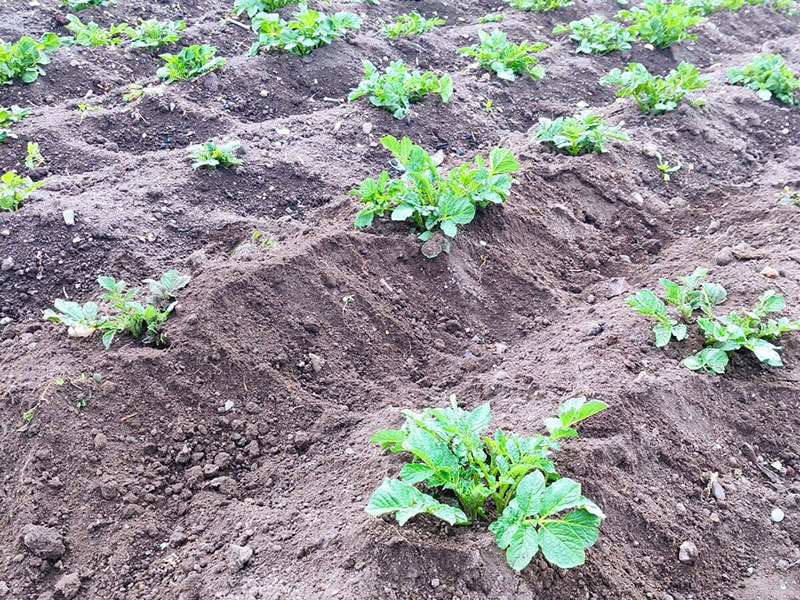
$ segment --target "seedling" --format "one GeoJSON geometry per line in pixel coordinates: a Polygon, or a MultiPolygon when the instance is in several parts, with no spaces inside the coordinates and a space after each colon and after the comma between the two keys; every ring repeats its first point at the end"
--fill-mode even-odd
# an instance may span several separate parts
{"type": "Polygon", "coordinates": [[[484,103],[483,107],[485,111],[491,113],[493,110],[493,100],[491,99],[486,99],[484,103]]]}
{"type": "Polygon", "coordinates": [[[248,17],[252,19],[258,13],[275,11],[287,5],[297,3],[299,0],[235,0],[233,12],[238,16],[246,13],[248,17]]]}
{"type": "Polygon", "coordinates": [[[32,83],[41,75],[45,75],[44,65],[49,64],[51,59],[48,53],[58,50],[61,46],[61,39],[54,33],[46,33],[37,41],[28,36],[24,36],[14,43],[0,41],[0,85],[12,84],[15,79],[19,79],[24,83],[32,83]]]}
{"type": "Polygon", "coordinates": [[[243,241],[235,247],[231,254],[232,257],[236,257],[244,247],[251,245],[254,246],[260,250],[266,250],[275,246],[275,242],[269,238],[267,232],[258,230],[254,230],[251,234],[250,238],[243,241]]]}
{"type": "Polygon", "coordinates": [[[65,27],[75,34],[72,40],[75,43],[82,46],[103,46],[118,45],[123,41],[121,36],[131,31],[127,23],[121,23],[117,25],[113,25],[108,29],[104,29],[96,23],[92,21],[86,24],[82,23],[80,19],[75,15],[69,14],[67,18],[69,22],[65,27]]]}
{"type": "Polygon", "coordinates": [[[352,101],[366,95],[373,105],[384,108],[393,114],[395,118],[400,119],[404,118],[410,110],[410,104],[421,100],[427,94],[438,94],[441,98],[442,102],[447,103],[453,92],[453,84],[449,75],[438,77],[432,72],[410,71],[402,60],[392,62],[384,73],[380,73],[373,63],[367,60],[362,61],[365,73],[364,78],[357,88],[351,91],[348,97],[348,101],[352,101]]]}
{"type": "Polygon", "coordinates": [[[559,117],[554,120],[540,117],[538,131],[536,135],[538,141],[552,144],[557,148],[573,156],[589,153],[608,153],[608,144],[613,140],[628,142],[629,138],[620,126],[608,126],[603,118],[588,111],[582,111],[579,115],[571,117],[559,117]]]}
{"type": "Polygon", "coordinates": [[[345,312],[346,309],[349,304],[355,300],[353,299],[355,299],[353,295],[346,295],[341,298],[342,304],[342,312],[345,312]]]}
{"type": "Polygon", "coordinates": [[[660,152],[656,152],[654,156],[655,156],[657,163],[657,167],[661,172],[663,176],[663,182],[668,183],[671,179],[671,174],[676,172],[681,169],[681,165],[680,161],[677,165],[670,165],[670,163],[663,158],[660,152]]]}
{"type": "Polygon", "coordinates": [[[218,145],[210,141],[208,141],[202,144],[190,146],[188,150],[190,158],[194,161],[192,165],[193,170],[204,167],[211,168],[221,167],[226,168],[240,165],[244,162],[235,156],[240,147],[240,143],[235,141],[224,144],[218,145]]]}
{"type": "Polygon", "coordinates": [[[727,75],[730,83],[747,87],[755,91],[758,97],[765,101],[775,98],[780,102],[791,105],[800,104],[800,98],[796,95],[795,91],[800,88],[800,81],[788,66],[781,55],[756,55],[751,63],[742,68],[728,68],[727,75]]]}
{"type": "Polygon", "coordinates": [[[477,207],[484,208],[491,204],[501,204],[505,201],[514,180],[511,175],[520,168],[510,150],[497,147],[490,150],[488,166],[480,156],[475,158],[476,167],[466,162],[446,174],[441,173],[431,156],[422,148],[414,144],[406,137],[399,141],[392,136],[385,136],[380,143],[394,155],[402,174],[398,179],[391,179],[388,172],[383,171],[377,179],[368,178],[361,182],[360,187],[351,191],[365,206],[356,217],[355,226],[359,228],[371,226],[375,216],[382,217],[389,212],[393,221],[412,221],[421,241],[430,241],[437,229],[450,238],[456,237],[458,226],[470,223],[474,218],[477,207]]]}
{"type": "Polygon", "coordinates": [[[9,138],[16,138],[17,136],[9,131],[10,126],[18,122],[30,114],[30,109],[23,109],[16,105],[12,105],[10,108],[6,108],[0,105],[0,142],[4,142],[9,138]]]}
{"type": "Polygon", "coordinates": [[[506,0],[512,7],[524,11],[541,13],[568,6],[572,4],[572,0],[506,0]]]}
{"type": "Polygon", "coordinates": [[[61,0],[62,4],[75,11],[79,11],[93,7],[104,7],[116,3],[116,0],[61,0]]]}
{"type": "Polygon", "coordinates": [[[697,35],[690,33],[691,28],[704,23],[707,19],[697,14],[689,4],[683,0],[674,0],[668,4],[658,0],[643,0],[642,4],[629,10],[623,10],[619,12],[618,16],[630,22],[629,32],[641,40],[649,43],[658,48],[666,48],[686,40],[697,40],[697,35]]]}
{"type": "Polygon", "coordinates": [[[180,39],[180,32],[185,29],[185,22],[181,20],[173,21],[159,21],[155,19],[141,20],[136,28],[129,27],[126,32],[131,40],[131,47],[137,49],[142,48],[151,49],[175,42],[180,39]]]}
{"type": "Polygon", "coordinates": [[[698,286],[707,273],[706,269],[698,268],[691,275],[678,278],[678,283],[662,278],[661,283],[665,292],[664,302],[646,288],[626,300],[638,313],[656,318],[657,324],[653,329],[657,347],[665,347],[672,338],[680,341],[686,338],[686,323],[696,323],[705,340],[706,347],[694,355],[688,357],[682,362],[687,368],[720,374],[725,371],[731,354],[740,349],[750,350],[762,362],[770,366],[778,367],[783,365],[779,352],[780,348],[769,341],[779,339],[784,332],[800,330],[800,321],[790,321],[785,316],[778,319],[767,319],[767,314],[781,312],[785,307],[784,297],[770,289],[761,295],[754,308],[740,315],[734,311],[726,316],[717,316],[713,308],[726,301],[727,295],[725,288],[719,284],[707,283],[698,286]],[[665,301],[674,306],[684,323],[680,323],[669,315],[665,301]],[[697,310],[702,314],[696,317],[697,310]]]}
{"type": "Polygon", "coordinates": [[[130,102],[139,99],[143,94],[143,86],[139,84],[133,83],[128,85],[128,92],[123,95],[123,101],[130,102]]]}
{"type": "Polygon", "coordinates": [[[32,170],[46,164],[46,161],[40,151],[39,145],[38,143],[29,141],[27,144],[27,152],[24,164],[28,170],[32,170]]]}
{"type": "Polygon", "coordinates": [[[20,206],[31,194],[35,190],[44,185],[45,181],[39,181],[35,182],[29,177],[24,177],[18,176],[14,171],[10,171],[0,176],[0,211],[14,211],[18,210],[20,206]]]}
{"type": "Polygon", "coordinates": [[[504,13],[494,12],[496,13],[488,13],[478,19],[477,22],[480,24],[496,23],[501,22],[506,19],[504,13]]]}
{"type": "Polygon", "coordinates": [[[89,113],[102,110],[102,107],[98,106],[82,103],[77,105],[77,109],[80,116],[79,120],[79,124],[83,122],[86,117],[89,113]]]}
{"type": "Polygon", "coordinates": [[[109,311],[101,314],[99,305],[92,301],[82,304],[57,298],[54,303],[55,310],[49,309],[44,311],[44,320],[61,323],[67,326],[69,335],[73,337],[89,337],[96,331],[101,332],[103,345],[108,350],[117,335],[126,331],[144,343],[162,347],[167,345],[166,335],[163,331],[163,325],[177,305],[176,293],[187,285],[192,278],[182,275],[177,270],[169,270],[158,281],[150,279],[144,281],[148,286],[149,294],[144,301],[140,300],[144,290],[137,287],[128,289],[125,280],[116,281],[113,277],[102,276],[97,279],[104,292],[100,294],[100,299],[109,311]]]}
{"type": "Polygon", "coordinates": [[[396,16],[394,22],[388,23],[382,20],[379,20],[383,34],[390,38],[407,37],[412,35],[425,33],[431,31],[435,27],[440,26],[445,24],[445,20],[440,18],[426,18],[416,11],[396,16]]]}
{"type": "Polygon", "coordinates": [[[644,65],[637,63],[630,63],[624,71],[617,68],[613,69],[599,81],[603,85],[615,85],[620,87],[616,94],[617,97],[633,97],[642,112],[657,115],[672,111],[689,92],[708,87],[708,79],[702,77],[695,66],[686,62],[681,62],[676,69],[671,70],[666,76],[655,76],[650,74],[644,65]]]}
{"type": "Polygon", "coordinates": [[[406,421],[400,430],[381,430],[370,439],[392,453],[410,453],[411,461],[402,467],[399,479],[385,479],[372,495],[365,510],[372,516],[394,514],[400,526],[416,515],[427,513],[452,525],[465,525],[479,519],[496,518],[489,526],[512,569],[522,571],[540,550],[547,561],[561,568],[572,568],[585,563],[585,550],[596,542],[604,514],[592,501],[582,496],[580,484],[568,478],[560,478],[549,455],[559,448],[558,439],[578,436],[575,424],[607,408],[604,402],[583,397],[570,399],[559,408],[558,416],[543,420],[548,434],[524,437],[498,429],[492,437],[483,434],[490,422],[490,405],[486,403],[469,412],[458,407],[455,395],[450,397],[450,408],[440,409],[427,408],[421,413],[404,410],[406,421]],[[459,506],[448,504],[444,500],[455,496],[459,506]],[[429,494],[417,488],[420,484],[429,494]]]}
{"type": "Polygon", "coordinates": [[[785,186],[781,192],[776,193],[776,197],[778,200],[779,204],[786,205],[793,205],[800,206],[800,191],[792,190],[789,186],[785,186]]]}
{"type": "Polygon", "coordinates": [[[488,71],[493,72],[500,78],[509,81],[514,81],[518,75],[527,74],[534,80],[541,80],[544,76],[544,69],[538,65],[538,58],[532,54],[546,49],[546,44],[542,43],[533,44],[526,40],[516,44],[508,41],[506,33],[496,29],[491,34],[479,29],[478,33],[481,44],[463,47],[459,50],[460,54],[476,58],[481,67],[488,71]]]}
{"type": "Polygon", "coordinates": [[[358,30],[362,21],[357,15],[347,12],[339,12],[331,16],[307,8],[306,3],[300,5],[292,20],[286,21],[274,13],[259,13],[251,20],[252,28],[258,35],[258,40],[250,49],[248,53],[255,56],[262,47],[267,51],[279,49],[292,54],[305,55],[322,46],[329,45],[336,39],[345,35],[348,29],[358,30]]]}
{"type": "Polygon", "coordinates": [[[216,47],[207,44],[199,45],[194,44],[183,48],[177,55],[166,53],[159,56],[167,63],[157,70],[157,76],[169,83],[177,81],[189,80],[216,69],[225,64],[225,58],[216,57],[216,47]]]}
{"type": "Polygon", "coordinates": [[[100,384],[102,381],[102,376],[98,373],[94,373],[91,378],[88,378],[85,373],[81,373],[78,377],[58,377],[55,382],[57,386],[64,386],[68,384],[73,387],[79,390],[75,406],[79,409],[85,408],[92,397],[94,384],[100,384]]]}
{"type": "Polygon", "coordinates": [[[553,34],[571,33],[570,39],[578,43],[575,53],[598,54],[603,54],[613,51],[623,51],[630,50],[636,38],[627,28],[615,21],[607,21],[605,17],[598,15],[592,15],[579,20],[572,21],[568,24],[557,25],[553,30],[553,34]]]}

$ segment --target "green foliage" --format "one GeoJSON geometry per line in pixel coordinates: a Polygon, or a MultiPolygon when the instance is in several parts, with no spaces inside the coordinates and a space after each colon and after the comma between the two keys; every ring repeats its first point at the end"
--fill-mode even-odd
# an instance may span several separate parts
{"type": "Polygon", "coordinates": [[[544,78],[544,69],[536,64],[539,60],[532,54],[546,48],[546,44],[542,43],[533,44],[526,40],[516,44],[508,41],[506,33],[496,29],[490,34],[482,30],[478,31],[480,44],[460,48],[459,52],[464,55],[476,58],[481,67],[489,71],[495,72],[499,78],[513,82],[519,74],[528,74],[534,81],[544,78]]]}
{"type": "Polygon", "coordinates": [[[65,27],[74,34],[73,42],[82,46],[103,46],[116,45],[122,42],[121,36],[131,31],[127,23],[121,23],[117,25],[113,25],[108,29],[104,29],[96,23],[92,21],[86,24],[82,23],[80,19],[75,15],[70,14],[66,16],[69,22],[65,27]]]}
{"type": "Polygon", "coordinates": [[[11,125],[18,122],[22,119],[30,114],[30,109],[23,109],[16,105],[12,105],[10,108],[6,108],[0,105],[0,142],[4,142],[9,138],[17,138],[14,134],[9,131],[10,124],[11,125]]]}
{"type": "Polygon", "coordinates": [[[268,51],[278,49],[297,55],[306,55],[318,48],[330,44],[336,39],[344,35],[348,29],[360,29],[361,20],[357,15],[347,12],[338,12],[332,16],[313,10],[309,10],[305,4],[301,4],[291,20],[287,21],[274,13],[258,13],[252,20],[252,28],[258,35],[258,41],[249,49],[249,54],[256,55],[262,47],[268,51]]]}
{"type": "Polygon", "coordinates": [[[14,171],[10,171],[0,176],[0,211],[16,211],[20,206],[30,195],[35,190],[44,185],[44,181],[33,182],[30,177],[20,177],[14,171]]]}
{"type": "Polygon", "coordinates": [[[480,24],[495,23],[501,22],[505,20],[505,13],[495,12],[493,13],[487,13],[476,21],[480,24]]]}
{"type": "Polygon", "coordinates": [[[682,361],[687,368],[720,374],[724,372],[732,353],[741,349],[748,349],[761,361],[770,366],[783,366],[779,352],[780,348],[769,341],[779,339],[784,332],[800,330],[800,321],[789,321],[785,316],[778,319],[767,318],[768,314],[780,312],[785,308],[784,297],[770,289],[761,295],[753,309],[740,315],[735,312],[722,316],[715,315],[714,307],[726,301],[727,293],[723,286],[713,283],[701,283],[707,274],[707,269],[697,268],[691,275],[677,278],[677,283],[667,279],[660,279],[664,292],[663,301],[650,291],[645,289],[625,300],[636,312],[654,318],[657,322],[653,329],[657,347],[665,347],[673,338],[679,341],[685,339],[687,332],[686,323],[696,323],[705,340],[706,348],[682,361]],[[670,315],[667,304],[672,305],[685,323],[680,323],[670,315]],[[697,310],[702,314],[696,317],[697,310]]]}
{"type": "Polygon", "coordinates": [[[61,0],[62,4],[75,11],[80,11],[88,8],[97,7],[104,7],[116,3],[116,0],[61,0]]]}
{"type": "Polygon", "coordinates": [[[257,14],[263,12],[274,11],[288,5],[297,3],[300,0],[235,0],[233,11],[235,15],[239,15],[246,13],[248,17],[252,19],[257,14]]]}
{"type": "Polygon", "coordinates": [[[524,11],[541,13],[559,8],[568,6],[572,4],[572,0],[506,0],[511,7],[524,11]]]}
{"type": "Polygon", "coordinates": [[[38,143],[29,141],[27,144],[27,154],[24,163],[27,169],[31,170],[44,165],[46,161],[41,153],[38,143]]]}
{"type": "Polygon", "coordinates": [[[570,39],[578,43],[575,53],[602,54],[617,50],[623,51],[630,50],[636,38],[631,32],[616,21],[608,21],[601,15],[592,15],[582,19],[572,21],[568,24],[557,25],[553,30],[553,34],[571,33],[570,39]]]}
{"type": "Polygon", "coordinates": [[[421,240],[428,241],[438,227],[450,239],[457,235],[457,226],[470,223],[474,218],[477,207],[484,208],[491,204],[500,204],[504,202],[514,181],[510,174],[516,172],[519,166],[510,150],[498,147],[490,150],[488,166],[479,155],[475,160],[477,166],[465,163],[445,174],[441,173],[432,157],[422,148],[414,144],[406,137],[399,141],[392,136],[386,136],[380,141],[394,156],[402,171],[400,178],[391,179],[387,171],[383,171],[378,179],[368,178],[361,182],[359,189],[351,190],[365,206],[356,217],[355,227],[370,227],[375,216],[382,217],[389,212],[393,221],[412,220],[421,240]]]}
{"type": "Polygon", "coordinates": [[[410,110],[410,103],[420,101],[426,94],[439,94],[445,104],[453,94],[453,84],[449,75],[438,77],[432,72],[410,71],[402,60],[392,62],[382,75],[369,60],[363,60],[364,78],[358,87],[351,92],[348,97],[349,102],[367,94],[371,103],[376,106],[386,108],[395,118],[400,119],[404,118],[410,110]]]}
{"type": "Polygon", "coordinates": [[[396,16],[394,22],[388,23],[380,19],[381,27],[383,34],[390,38],[407,37],[412,35],[425,33],[431,31],[435,27],[440,26],[445,24],[445,20],[440,18],[426,18],[416,11],[406,14],[401,14],[396,16]]]}
{"type": "Polygon", "coordinates": [[[61,46],[61,40],[55,33],[46,33],[37,41],[30,37],[24,36],[14,43],[0,41],[0,85],[10,85],[15,79],[19,79],[24,83],[32,83],[41,75],[45,75],[44,65],[49,64],[51,59],[47,53],[57,51],[61,46]]]}
{"type": "Polygon", "coordinates": [[[684,0],[674,0],[670,3],[666,3],[659,0],[643,0],[642,5],[628,10],[619,11],[618,16],[630,22],[629,31],[639,39],[649,43],[658,48],[666,48],[685,40],[696,40],[697,36],[688,30],[693,27],[706,22],[703,16],[696,14],[695,10],[684,0]]]}
{"type": "Polygon", "coordinates": [[[676,172],[680,170],[681,166],[680,162],[676,165],[672,165],[666,160],[665,160],[660,152],[656,152],[654,156],[655,156],[657,163],[657,167],[662,174],[664,182],[667,183],[671,180],[671,174],[676,172]]]}
{"type": "Polygon", "coordinates": [[[792,190],[789,186],[785,186],[781,192],[776,193],[776,197],[778,200],[779,204],[786,205],[795,205],[800,206],[800,191],[792,190]]]}
{"type": "Polygon", "coordinates": [[[241,165],[243,161],[237,158],[236,154],[240,147],[238,142],[230,142],[226,144],[218,145],[210,141],[200,144],[190,146],[188,150],[191,159],[193,159],[192,168],[196,169],[204,167],[212,168],[221,167],[228,168],[234,166],[241,165]]]}
{"type": "Polygon", "coordinates": [[[630,63],[624,71],[617,68],[613,69],[604,77],[599,82],[604,85],[615,85],[620,87],[616,94],[617,97],[632,97],[644,113],[657,115],[674,110],[678,104],[689,92],[707,87],[708,79],[702,77],[695,66],[686,62],[681,62],[676,69],[671,70],[666,76],[655,76],[649,73],[645,66],[639,63],[630,63]]]}
{"type": "Polygon", "coordinates": [[[159,56],[167,63],[157,70],[157,76],[169,83],[176,81],[188,80],[218,68],[225,64],[226,60],[221,57],[216,57],[216,47],[206,44],[200,45],[196,44],[182,48],[178,55],[166,53],[159,56]]]}
{"type": "Polygon", "coordinates": [[[98,282],[104,292],[99,295],[100,299],[106,306],[108,311],[101,314],[99,304],[90,301],[82,305],[75,302],[58,299],[54,301],[54,309],[44,310],[44,320],[61,323],[67,326],[69,335],[76,337],[89,337],[96,331],[101,332],[103,345],[107,350],[117,335],[126,331],[144,343],[162,347],[167,345],[166,335],[161,328],[177,304],[175,297],[177,292],[188,284],[191,277],[182,275],[177,270],[169,270],[159,280],[145,279],[149,294],[142,300],[143,290],[138,287],[128,289],[126,282],[106,276],[99,277],[98,282]]]}
{"type": "Polygon", "coordinates": [[[449,409],[427,409],[420,413],[404,410],[406,421],[400,430],[381,430],[370,440],[393,453],[410,453],[411,461],[402,467],[399,479],[386,479],[370,498],[365,512],[373,516],[394,514],[400,526],[416,515],[427,513],[454,525],[468,524],[476,519],[488,517],[486,503],[491,501],[496,518],[489,526],[500,548],[505,550],[508,564],[517,570],[523,570],[540,549],[548,561],[562,569],[581,565],[585,560],[585,549],[593,545],[597,538],[603,513],[594,503],[581,495],[581,485],[570,479],[560,478],[550,457],[553,451],[559,449],[558,439],[578,436],[575,424],[607,408],[603,401],[572,398],[560,406],[558,416],[544,421],[548,434],[524,437],[498,429],[493,436],[482,435],[490,422],[490,405],[486,403],[469,412],[458,407],[455,396],[451,396],[449,409]],[[438,496],[454,496],[460,506],[453,506],[433,497],[438,492],[438,496]],[[416,488],[420,483],[430,494],[416,488]]]}
{"type": "Polygon", "coordinates": [[[727,72],[728,79],[732,84],[745,86],[755,91],[759,98],[767,102],[774,97],[780,102],[791,105],[800,104],[800,100],[794,92],[800,88],[800,81],[788,66],[782,56],[770,54],[768,55],[757,55],[749,64],[742,68],[730,68],[727,72]]]}
{"type": "Polygon", "coordinates": [[[540,117],[537,138],[540,142],[549,143],[573,156],[589,153],[608,153],[608,144],[613,140],[628,142],[629,138],[620,126],[609,127],[603,118],[586,110],[576,116],[564,117],[559,117],[553,120],[540,117]]]}
{"type": "Polygon", "coordinates": [[[141,20],[136,28],[129,27],[126,32],[131,40],[131,47],[136,49],[143,48],[150,49],[178,41],[180,38],[180,32],[185,29],[185,24],[183,20],[171,21],[159,21],[155,19],[141,20]]]}

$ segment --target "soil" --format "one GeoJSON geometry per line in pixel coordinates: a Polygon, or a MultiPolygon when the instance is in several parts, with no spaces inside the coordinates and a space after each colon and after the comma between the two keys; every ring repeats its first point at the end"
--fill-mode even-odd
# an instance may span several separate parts
{"type": "MultiPolygon", "coordinates": [[[[16,599],[104,599],[545,599],[771,600],[800,598],[800,335],[786,335],[781,369],[736,354],[723,377],[690,372],[679,361],[701,346],[697,338],[656,350],[649,325],[623,303],[626,293],[704,265],[728,289],[731,308],[749,306],[765,288],[784,293],[791,316],[800,318],[800,210],[774,200],[783,185],[800,186],[800,113],[725,83],[725,68],[746,63],[755,52],[779,52],[800,71],[800,26],[765,6],[718,13],[697,30],[699,40],[664,50],[577,57],[571,42],[549,33],[554,25],[596,12],[613,15],[615,3],[587,0],[546,14],[526,14],[496,1],[335,3],[322,9],[357,11],[366,21],[361,31],[303,58],[281,55],[244,56],[255,36],[229,21],[228,2],[121,2],[79,13],[104,25],[150,17],[187,19],[183,43],[212,43],[228,61],[223,69],[192,82],[159,86],[157,52],[67,47],[54,54],[45,78],[0,89],[0,103],[34,107],[0,150],[0,169],[21,169],[27,140],[38,141],[48,164],[33,175],[49,180],[19,211],[0,215],[0,255],[14,264],[0,273],[0,466],[0,596],[16,599]],[[494,426],[530,434],[570,396],[587,395],[608,401],[610,409],[586,422],[556,457],[561,472],[577,479],[608,516],[584,566],[565,572],[536,559],[521,575],[511,570],[484,524],[452,529],[420,517],[402,528],[362,511],[372,490],[401,463],[367,442],[373,431],[401,424],[401,409],[442,405],[453,392],[467,408],[490,400],[494,426]],[[358,232],[351,226],[357,207],[347,190],[386,167],[389,157],[376,140],[384,134],[407,135],[430,150],[443,149],[447,168],[501,143],[516,153],[522,166],[507,205],[486,210],[435,260],[426,259],[402,225],[386,222],[358,232]],[[40,318],[56,297],[92,300],[101,273],[137,282],[171,268],[193,275],[167,328],[171,345],[160,351],[122,337],[106,352],[97,337],[79,340],[40,318]],[[636,60],[662,73],[685,59],[712,77],[705,105],[650,118],[597,82],[609,69],[636,60]],[[403,122],[363,101],[342,101],[360,79],[362,57],[383,64],[396,58],[452,74],[456,91],[449,104],[426,98],[403,122]],[[454,50],[475,40],[479,15],[502,9],[510,39],[546,40],[544,81],[501,82],[473,68],[454,50]],[[633,140],[605,155],[567,157],[531,142],[528,131],[541,117],[575,113],[582,101],[626,129],[633,140]],[[244,166],[226,171],[192,172],[185,146],[208,139],[242,141],[244,166]],[[447,18],[448,25],[423,36],[391,41],[379,35],[377,19],[413,9],[447,18]],[[654,148],[683,166],[666,185],[655,167],[654,148]],[[255,230],[263,231],[276,245],[235,249],[255,230]],[[703,493],[715,472],[727,495],[722,501],[703,493]],[[127,104],[121,97],[133,81],[146,86],[141,99],[127,104]],[[683,542],[697,544],[696,563],[677,560],[683,542]],[[75,226],[66,226],[61,211],[75,210],[75,226]],[[775,506],[787,515],[779,524],[769,518],[775,506]],[[779,271],[771,280],[760,273],[767,266],[779,271]],[[77,104],[100,107],[81,116],[77,104]],[[325,360],[316,371],[310,353],[325,360]]],[[[56,2],[4,1],[0,39],[63,30],[56,2]]]]}

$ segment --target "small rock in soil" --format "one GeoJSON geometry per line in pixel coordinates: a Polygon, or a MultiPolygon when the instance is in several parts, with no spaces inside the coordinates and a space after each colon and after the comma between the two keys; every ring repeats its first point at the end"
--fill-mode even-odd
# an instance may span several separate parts
{"type": "Polygon", "coordinates": [[[81,582],[79,575],[75,572],[63,576],[55,585],[55,591],[61,595],[66,600],[70,600],[76,597],[80,590],[81,582]]]}
{"type": "Polygon", "coordinates": [[[677,503],[676,506],[676,512],[677,514],[682,516],[687,514],[687,510],[685,505],[682,503],[677,503]]]}
{"type": "Polygon", "coordinates": [[[781,509],[776,507],[771,512],[770,517],[773,522],[778,523],[784,520],[785,515],[781,509]]]}
{"type": "Polygon", "coordinates": [[[713,481],[711,485],[711,491],[715,499],[720,501],[724,501],[726,497],[725,491],[722,485],[717,481],[713,481]]]}
{"type": "Polygon", "coordinates": [[[495,344],[495,353],[498,354],[502,354],[508,349],[508,345],[499,342],[495,344]]]}
{"type": "Polygon", "coordinates": [[[679,551],[679,559],[681,563],[688,564],[694,564],[697,558],[698,554],[698,550],[696,546],[692,541],[686,541],[681,544],[679,551]]]}
{"type": "Polygon", "coordinates": [[[326,363],[325,359],[318,355],[313,353],[309,353],[309,361],[314,372],[320,372],[326,363]]]}
{"type": "Polygon", "coordinates": [[[66,550],[61,534],[54,529],[47,527],[30,524],[24,527],[22,531],[23,543],[27,549],[40,558],[54,560],[60,559],[64,554],[66,550]]]}
{"type": "Polygon", "coordinates": [[[14,268],[14,262],[13,258],[9,256],[5,259],[4,259],[0,265],[0,270],[4,271],[8,271],[14,268]]]}
{"type": "Polygon", "coordinates": [[[590,322],[587,327],[587,334],[590,336],[596,336],[603,332],[604,328],[600,323],[594,322],[590,322]]]}
{"type": "Polygon", "coordinates": [[[0,598],[6,597],[10,590],[6,582],[4,581],[0,581],[0,598]]]}
{"type": "Polygon", "coordinates": [[[75,222],[74,216],[74,210],[68,209],[62,212],[63,217],[64,221],[67,226],[74,226],[75,222]]]}
{"type": "Polygon", "coordinates": [[[780,276],[779,272],[775,269],[771,267],[767,266],[761,272],[761,274],[768,278],[776,278],[780,276]]]}
{"type": "Polygon", "coordinates": [[[714,259],[717,265],[722,266],[726,266],[734,261],[734,256],[730,248],[724,248],[715,255],[714,259]]]}
{"type": "Polygon", "coordinates": [[[609,285],[609,289],[607,294],[607,298],[612,298],[620,295],[629,290],[629,286],[625,278],[611,278],[608,283],[609,285]]]}
{"type": "Polygon", "coordinates": [[[235,572],[244,568],[250,561],[253,555],[253,549],[249,546],[241,546],[234,544],[230,544],[228,552],[228,564],[230,569],[235,572]]]}
{"type": "Polygon", "coordinates": [[[94,446],[96,450],[100,450],[104,449],[107,445],[108,441],[107,436],[101,432],[95,435],[94,442],[94,446]]]}

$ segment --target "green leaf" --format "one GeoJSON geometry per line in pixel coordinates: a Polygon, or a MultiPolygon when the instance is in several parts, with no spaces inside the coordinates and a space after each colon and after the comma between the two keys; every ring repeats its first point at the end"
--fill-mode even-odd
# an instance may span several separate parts
{"type": "Polygon", "coordinates": [[[672,337],[673,331],[672,326],[668,323],[662,322],[656,324],[653,328],[653,332],[655,336],[655,345],[660,348],[668,345],[672,337]]]}
{"type": "Polygon", "coordinates": [[[378,516],[395,513],[398,524],[402,525],[415,515],[426,513],[437,517],[452,525],[469,523],[469,521],[465,514],[460,509],[439,502],[432,497],[421,492],[412,486],[397,480],[384,479],[382,485],[374,491],[365,510],[369,515],[378,516]]]}
{"type": "Polygon", "coordinates": [[[579,509],[566,515],[561,521],[568,525],[572,530],[581,540],[584,547],[590,547],[595,543],[599,535],[599,526],[601,522],[601,517],[593,514],[584,509],[579,509]]]}
{"type": "Polygon", "coordinates": [[[549,521],[541,524],[538,533],[538,542],[544,557],[555,566],[566,569],[582,565],[585,561],[584,542],[572,524],[561,521],[549,521]]]}
{"type": "Polygon", "coordinates": [[[562,478],[547,487],[542,495],[538,512],[541,516],[546,517],[576,506],[580,504],[581,500],[581,486],[576,482],[568,478],[562,478]]]}
{"type": "Polygon", "coordinates": [[[542,496],[545,490],[545,479],[542,473],[538,470],[530,473],[523,478],[517,486],[515,498],[516,504],[521,513],[525,516],[539,513],[541,509],[542,496]]]}
{"type": "Polygon", "coordinates": [[[783,366],[783,363],[776,346],[765,340],[761,339],[755,339],[750,342],[749,347],[759,360],[770,366],[777,367],[783,366]]]}
{"type": "Polygon", "coordinates": [[[381,445],[381,450],[386,450],[387,448],[391,448],[393,453],[402,450],[401,444],[406,439],[407,435],[404,431],[386,429],[376,432],[369,440],[370,443],[377,443],[381,445]]]}
{"type": "Polygon", "coordinates": [[[489,158],[490,169],[493,174],[506,174],[516,172],[519,168],[519,164],[510,150],[499,147],[495,147],[490,151],[489,158]]]}
{"type": "Polygon", "coordinates": [[[422,482],[432,477],[436,472],[426,465],[418,463],[407,463],[401,468],[400,475],[401,480],[410,485],[422,482]]]}
{"type": "Polygon", "coordinates": [[[539,545],[538,538],[538,534],[535,526],[527,523],[521,523],[514,531],[506,552],[506,558],[509,565],[515,570],[520,571],[527,566],[538,551],[539,545]]]}
{"type": "Polygon", "coordinates": [[[561,405],[559,409],[559,417],[564,427],[569,427],[592,416],[600,412],[608,407],[607,403],[594,399],[587,400],[586,397],[576,397],[568,400],[561,405]]]}
{"type": "Polygon", "coordinates": [[[422,429],[418,428],[414,428],[409,434],[402,444],[404,449],[412,453],[429,466],[439,469],[454,469],[458,467],[458,461],[451,451],[447,444],[438,441],[433,435],[422,429]]]}

